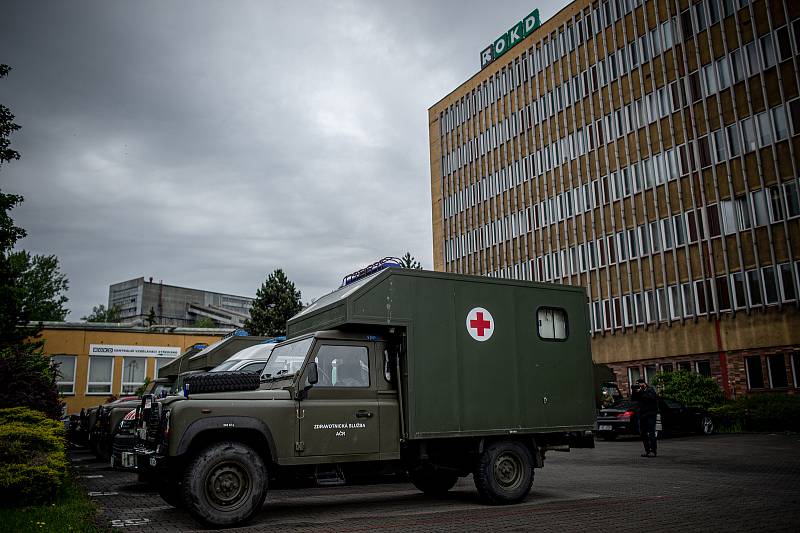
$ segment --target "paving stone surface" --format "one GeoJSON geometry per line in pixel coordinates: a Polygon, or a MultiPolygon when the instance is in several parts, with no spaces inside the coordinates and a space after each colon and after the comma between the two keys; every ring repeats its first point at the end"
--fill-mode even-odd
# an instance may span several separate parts
{"type": "MultiPolygon", "coordinates": [[[[548,453],[544,469],[537,470],[532,493],[522,504],[497,507],[480,504],[471,478],[462,479],[445,498],[429,498],[417,492],[412,485],[402,483],[270,491],[263,509],[248,526],[225,531],[393,532],[398,531],[710,531],[800,531],[800,436],[759,434],[677,438],[661,441],[657,458],[640,458],[641,444],[635,439],[598,443],[595,449],[548,453]]],[[[166,505],[149,486],[138,483],[135,474],[114,471],[84,451],[74,451],[69,454],[81,481],[101,509],[100,522],[121,532],[170,531],[203,531],[187,512],[166,505]]]]}

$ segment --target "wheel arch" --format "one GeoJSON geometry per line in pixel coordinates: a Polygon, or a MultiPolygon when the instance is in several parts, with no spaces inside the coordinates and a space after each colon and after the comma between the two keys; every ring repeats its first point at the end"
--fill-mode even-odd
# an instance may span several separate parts
{"type": "Polygon", "coordinates": [[[262,421],[252,417],[232,416],[224,417],[210,417],[197,420],[190,424],[181,437],[175,455],[186,456],[213,443],[228,440],[238,441],[249,445],[269,463],[277,463],[276,447],[272,434],[268,426],[262,421]]]}

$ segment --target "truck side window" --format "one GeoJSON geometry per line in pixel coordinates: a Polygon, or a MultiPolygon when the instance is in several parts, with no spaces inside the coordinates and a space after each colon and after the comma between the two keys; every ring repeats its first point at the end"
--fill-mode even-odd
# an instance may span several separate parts
{"type": "Polygon", "coordinates": [[[567,338],[568,332],[568,327],[567,314],[565,310],[560,308],[544,307],[540,307],[537,312],[538,333],[539,337],[545,340],[563,340],[567,338]]]}
{"type": "Polygon", "coordinates": [[[319,378],[317,387],[370,387],[368,350],[364,346],[322,345],[318,351],[315,359],[317,363],[319,378]]]}

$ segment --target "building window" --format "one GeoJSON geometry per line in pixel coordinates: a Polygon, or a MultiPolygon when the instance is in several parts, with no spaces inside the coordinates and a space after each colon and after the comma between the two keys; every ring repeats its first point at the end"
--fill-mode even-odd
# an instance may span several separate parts
{"type": "Polygon", "coordinates": [[[690,372],[692,368],[692,365],[690,361],[682,361],[677,363],[677,367],[679,371],[683,371],[690,372]]]}
{"type": "Polygon", "coordinates": [[[567,314],[564,309],[556,308],[543,307],[538,309],[537,313],[538,325],[538,333],[540,338],[548,340],[562,340],[567,338],[568,325],[567,318],[567,314]]]}
{"type": "Polygon", "coordinates": [[[636,366],[632,366],[627,368],[628,375],[629,387],[638,381],[637,380],[641,378],[641,374],[640,367],[636,366]]]}
{"type": "Polygon", "coordinates": [[[767,304],[775,304],[779,302],[778,287],[775,270],[775,267],[763,267],[762,271],[764,282],[764,286],[767,304]]]}
{"type": "Polygon", "coordinates": [[[749,287],[750,299],[751,305],[754,306],[763,304],[760,272],[757,270],[747,271],[747,279],[749,287]]]}
{"type": "Polygon", "coordinates": [[[760,356],[750,356],[744,358],[745,360],[746,372],[748,388],[751,389],[760,389],[764,388],[764,382],[760,356]]]}
{"type": "Polygon", "coordinates": [[[700,361],[695,361],[695,369],[697,373],[705,377],[711,377],[711,368],[709,360],[704,360],[700,361]]]}
{"type": "Polygon", "coordinates": [[[800,352],[793,352],[791,355],[791,363],[793,379],[793,384],[795,388],[800,387],[800,376],[797,374],[800,373],[800,352]]]}
{"type": "Polygon", "coordinates": [[[673,371],[673,367],[672,363],[662,363],[660,366],[660,372],[667,373],[671,372],[673,371]]]}
{"type": "Polygon", "coordinates": [[[657,367],[654,363],[653,365],[645,365],[644,370],[645,368],[645,379],[647,383],[651,383],[653,378],[656,376],[657,371],[657,367]]]}
{"type": "Polygon", "coordinates": [[[783,301],[792,301],[796,298],[795,279],[793,273],[792,265],[788,263],[779,265],[781,286],[781,292],[783,301]]]}
{"type": "Polygon", "coordinates": [[[745,308],[747,304],[746,297],[745,282],[744,273],[740,272],[731,274],[731,279],[733,287],[733,291],[735,308],[738,309],[745,308]]]}
{"type": "Polygon", "coordinates": [[[132,394],[144,383],[146,374],[146,358],[142,357],[125,357],[123,360],[123,372],[121,394],[132,394]]]}
{"type": "Polygon", "coordinates": [[[784,388],[788,387],[787,375],[786,371],[784,355],[782,354],[775,354],[767,356],[767,364],[769,376],[769,383],[771,388],[784,388]]]}
{"type": "Polygon", "coordinates": [[[87,388],[87,394],[111,394],[114,364],[114,357],[93,356],[89,358],[89,368],[87,388]]]}
{"type": "Polygon", "coordinates": [[[53,356],[51,360],[53,364],[57,364],[57,377],[56,381],[59,394],[74,394],[76,356],[66,355],[60,355],[58,356],[53,356]]]}

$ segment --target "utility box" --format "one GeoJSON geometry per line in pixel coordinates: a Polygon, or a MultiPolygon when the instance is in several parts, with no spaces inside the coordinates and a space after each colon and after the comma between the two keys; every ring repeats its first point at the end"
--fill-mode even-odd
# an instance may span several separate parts
{"type": "Polygon", "coordinates": [[[289,339],[313,331],[333,329],[404,334],[404,346],[400,347],[403,416],[408,439],[475,436],[516,433],[533,434],[592,430],[595,418],[592,362],[584,288],[408,269],[390,268],[352,283],[321,298],[287,322],[289,339]]]}

